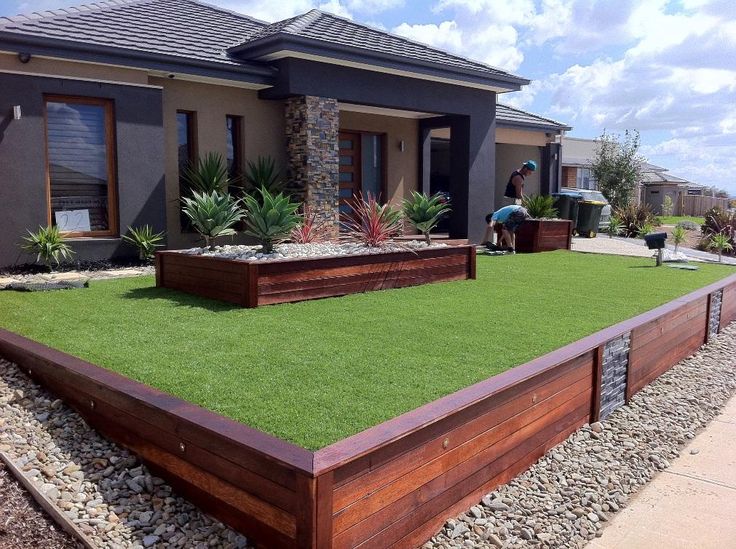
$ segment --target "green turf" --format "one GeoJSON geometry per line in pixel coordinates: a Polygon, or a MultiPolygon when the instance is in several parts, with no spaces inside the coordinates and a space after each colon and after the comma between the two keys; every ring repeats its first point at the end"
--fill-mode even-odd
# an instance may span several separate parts
{"type": "Polygon", "coordinates": [[[682,216],[658,216],[657,218],[662,225],[675,225],[682,221],[689,221],[695,223],[699,225],[704,225],[705,221],[704,217],[682,216]]]}
{"type": "Polygon", "coordinates": [[[695,272],[653,267],[654,260],[557,252],[541,254],[478,258],[478,279],[246,310],[156,287],[152,277],[91,283],[90,289],[42,293],[0,292],[0,324],[9,329],[128,376],[305,447],[317,449],[500,372],[735,272],[726,266],[703,265],[695,272]]]}

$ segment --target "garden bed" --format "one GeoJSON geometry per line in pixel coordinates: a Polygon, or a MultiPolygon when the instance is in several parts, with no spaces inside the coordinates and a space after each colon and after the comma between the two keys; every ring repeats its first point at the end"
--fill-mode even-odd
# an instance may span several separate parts
{"type": "Polygon", "coordinates": [[[448,246],[384,253],[313,258],[281,259],[262,261],[243,261],[207,255],[195,255],[174,251],[156,252],[156,286],[177,290],[250,308],[262,305],[299,301],[426,284],[476,278],[475,247],[467,246],[448,246]]]}
{"type": "Polygon", "coordinates": [[[560,250],[570,250],[572,241],[572,221],[568,220],[540,219],[528,219],[518,227],[516,238],[516,251],[524,253],[533,253],[560,250]]]}
{"type": "MultiPolygon", "coordinates": [[[[161,385],[161,374],[173,382],[168,392],[194,391],[220,399],[214,409],[231,416],[234,404],[255,404],[275,416],[283,438],[300,441],[300,447],[110,371],[7,332],[0,333],[0,353],[66,399],[103,433],[133,449],[201,506],[267,546],[330,547],[408,547],[420,545],[450,516],[520,471],[579,426],[599,416],[610,342],[627,333],[632,345],[625,375],[632,392],[699,347],[717,327],[736,317],[736,276],[721,280],[683,297],[681,293],[731,272],[713,265],[694,273],[644,267],[642,260],[556,254],[481,259],[478,283],[457,283],[248,311],[158,289],[144,290],[141,280],[99,284],[126,288],[108,303],[95,290],[28,296],[25,308],[17,308],[18,295],[2,296],[3,324],[50,343],[65,339],[64,349],[90,358],[111,367],[110,353],[117,353],[128,374],[161,385]],[[573,300],[564,301],[564,281],[576,277],[573,265],[593,278],[607,275],[617,282],[628,277],[619,297],[616,282],[601,288],[584,324],[573,300]],[[308,436],[284,433],[307,415],[318,428],[308,436]],[[82,307],[72,334],[55,317],[82,307]],[[204,349],[201,378],[192,378],[188,361],[204,349]],[[493,377],[492,365],[506,360],[502,348],[518,366],[493,377]],[[549,276],[550,288],[537,288],[529,282],[539,277],[534,264],[549,276]],[[620,319],[669,300],[653,310],[612,326],[610,310],[620,319]],[[494,319],[504,317],[517,335],[511,338],[494,319]],[[337,434],[330,422],[337,416],[348,423],[337,434]],[[239,357],[246,369],[233,373],[232,357],[239,357]],[[398,403],[380,421],[372,413],[398,403]],[[169,358],[160,372],[154,371],[159,354],[169,358]],[[279,392],[286,395],[275,408],[267,405],[279,392]],[[107,331],[83,332],[107,321],[107,331]],[[302,362],[314,381],[296,371],[302,362]],[[501,341],[496,350],[486,343],[493,336],[501,341]],[[419,401],[408,389],[425,388],[419,401]],[[331,362],[336,368],[319,368],[320,362],[331,362]],[[453,374],[456,390],[445,384],[453,374]],[[251,390],[254,383],[262,383],[262,392],[251,390]],[[237,332],[241,323],[253,334],[237,332]],[[556,323],[537,321],[555,315],[556,323]],[[536,316],[524,304],[532,300],[536,316]],[[286,407],[293,416],[278,415],[286,407]],[[335,332],[323,327],[334,322],[335,332]],[[295,353],[297,362],[284,361],[295,353]]],[[[253,418],[250,424],[264,425],[264,418],[253,418]]],[[[207,403],[191,394],[192,402],[207,403]]]]}

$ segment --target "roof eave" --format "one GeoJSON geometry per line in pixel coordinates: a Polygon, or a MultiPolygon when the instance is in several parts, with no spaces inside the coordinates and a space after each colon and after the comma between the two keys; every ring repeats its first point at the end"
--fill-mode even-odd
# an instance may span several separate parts
{"type": "Polygon", "coordinates": [[[551,123],[544,123],[542,122],[538,123],[518,121],[507,121],[500,119],[497,116],[496,123],[497,127],[528,130],[541,130],[559,133],[565,131],[571,131],[572,127],[564,125],[558,125],[551,123]]]}
{"type": "Polygon", "coordinates": [[[284,33],[280,33],[230,48],[227,51],[231,58],[242,60],[255,60],[266,57],[285,51],[297,51],[308,54],[315,54],[341,61],[348,61],[374,65],[381,68],[400,68],[407,71],[440,76],[472,83],[499,87],[511,91],[519,91],[523,85],[529,85],[531,80],[511,75],[485,73],[439,63],[435,63],[412,59],[396,55],[388,54],[321,40],[305,38],[284,33]]]}
{"type": "Polygon", "coordinates": [[[26,52],[32,55],[42,55],[50,57],[144,69],[183,73],[216,78],[221,78],[262,85],[272,85],[276,71],[271,67],[250,62],[238,61],[239,65],[233,65],[172,55],[99,45],[67,40],[36,36],[0,30],[0,49],[26,52]]]}

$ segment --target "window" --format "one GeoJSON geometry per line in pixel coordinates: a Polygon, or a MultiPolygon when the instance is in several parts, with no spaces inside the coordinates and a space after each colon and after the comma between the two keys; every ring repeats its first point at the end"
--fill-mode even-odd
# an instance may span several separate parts
{"type": "MultiPolygon", "coordinates": [[[[195,113],[190,111],[177,111],[177,136],[178,158],[179,188],[179,196],[181,197],[189,194],[186,183],[183,178],[184,170],[196,162],[196,142],[195,137],[196,133],[195,124],[196,124],[195,113]]],[[[180,226],[182,231],[189,232],[193,230],[187,217],[180,209],[180,226]]]]}
{"type": "Polygon", "coordinates": [[[591,169],[587,168],[577,168],[577,173],[576,188],[595,190],[597,189],[597,183],[592,174],[591,169]]]}
{"type": "Polygon", "coordinates": [[[177,111],[177,133],[178,155],[178,166],[181,182],[181,176],[185,168],[196,161],[195,124],[195,113],[190,111],[177,111]]]}
{"type": "Polygon", "coordinates": [[[48,222],[58,227],[69,236],[112,236],[117,234],[117,208],[115,170],[113,105],[111,100],[89,98],[56,96],[45,96],[45,109],[48,189],[48,222]]]}
{"type": "Polygon", "coordinates": [[[242,152],[243,148],[242,143],[242,117],[238,116],[226,115],[226,127],[227,151],[226,158],[228,174],[231,179],[237,179],[242,173],[242,152]]]}

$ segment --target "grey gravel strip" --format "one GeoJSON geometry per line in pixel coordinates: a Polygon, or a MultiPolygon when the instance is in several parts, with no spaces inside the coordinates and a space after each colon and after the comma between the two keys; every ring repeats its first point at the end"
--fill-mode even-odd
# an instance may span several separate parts
{"type": "Polygon", "coordinates": [[[679,455],[679,451],[698,431],[714,418],[736,390],[736,322],[691,357],[681,362],[634,396],[628,405],[617,409],[603,422],[585,426],[549,452],[527,471],[489,494],[465,513],[448,521],[440,533],[424,545],[423,549],[456,548],[526,548],[530,547],[581,548],[598,536],[611,515],[627,505],[628,499],[658,472],[667,468],[671,460],[679,455]]]}
{"type": "Polygon", "coordinates": [[[98,547],[111,549],[157,547],[184,548],[244,548],[249,545],[246,538],[205,514],[175,493],[163,480],[154,476],[130,453],[105,439],[87,425],[80,416],[33,382],[13,364],[0,359],[0,449],[11,457],[15,465],[98,547]]]}

